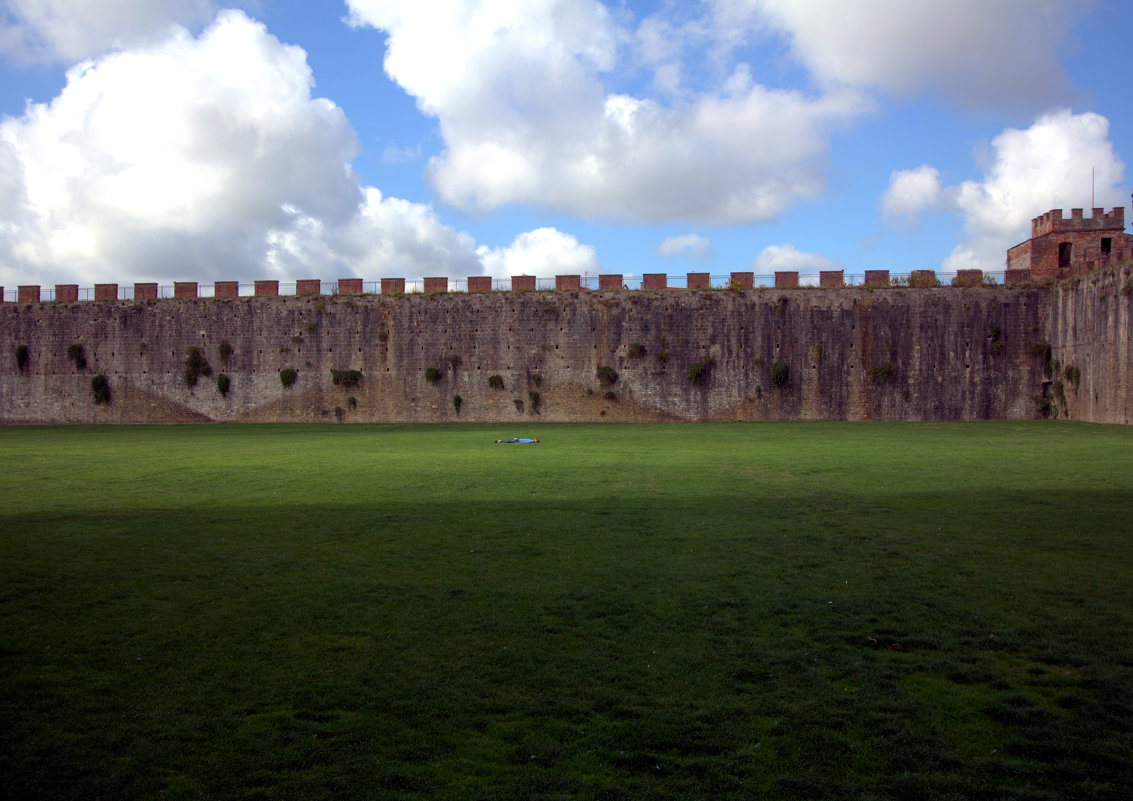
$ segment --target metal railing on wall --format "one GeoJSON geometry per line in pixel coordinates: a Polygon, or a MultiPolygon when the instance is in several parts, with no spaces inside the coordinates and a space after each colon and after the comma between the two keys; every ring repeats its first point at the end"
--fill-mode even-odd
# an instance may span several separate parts
{"type": "MultiPolygon", "coordinates": [[[[624,274],[621,278],[621,288],[629,290],[644,289],[644,275],[624,274]]],[[[755,273],[753,277],[753,287],[767,289],[775,287],[776,277],[774,273],[755,273]]],[[[729,274],[707,276],[709,289],[728,289],[731,285],[733,277],[729,274]]],[[[685,275],[665,275],[665,289],[688,289],[689,278],[685,275]]],[[[469,291],[469,279],[465,277],[447,278],[446,291],[460,293],[469,291]]],[[[866,286],[865,273],[844,273],[841,286],[849,288],[866,286]]],[[[800,288],[819,287],[820,273],[800,273],[798,277],[800,288]]],[[[581,289],[599,290],[600,282],[599,275],[579,275],[578,282],[581,289]]],[[[535,277],[535,291],[551,291],[556,289],[557,281],[555,277],[535,277]]],[[[425,278],[405,279],[405,293],[420,293],[425,291],[425,278]]],[[[983,282],[989,285],[1004,284],[1005,271],[983,271],[983,282]]],[[[131,284],[122,284],[117,286],[116,299],[121,300],[135,300],[135,287],[131,284]]],[[[909,284],[913,273],[897,273],[889,272],[889,286],[904,286],[909,284]]],[[[491,291],[508,291],[512,289],[513,278],[493,278],[490,284],[491,291]]],[[[319,295],[333,295],[339,292],[339,280],[328,280],[320,282],[319,295]]],[[[278,296],[297,296],[298,282],[282,282],[278,283],[278,296]]],[[[156,288],[157,299],[172,299],[176,297],[175,285],[159,284],[156,288]]],[[[96,300],[95,287],[78,287],[75,300],[82,302],[96,300]]],[[[216,296],[215,284],[204,283],[197,286],[196,298],[212,298],[216,296]]],[[[56,301],[56,287],[43,285],[39,290],[39,301],[44,302],[56,301]]],[[[240,282],[236,288],[238,297],[253,297],[256,293],[256,284],[240,282]]],[[[362,281],[362,294],[381,294],[381,280],[362,281]]],[[[18,302],[19,288],[5,286],[3,290],[3,302],[18,302]]],[[[951,286],[956,273],[933,273],[939,286],[951,286]]]]}

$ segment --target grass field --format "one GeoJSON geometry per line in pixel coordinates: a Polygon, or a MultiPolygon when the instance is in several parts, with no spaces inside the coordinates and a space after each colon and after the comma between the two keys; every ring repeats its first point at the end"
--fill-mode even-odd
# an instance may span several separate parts
{"type": "Polygon", "coordinates": [[[0,429],[0,783],[7,798],[874,799],[1128,799],[1133,778],[1133,428],[1035,422],[967,424],[722,424],[688,425],[59,427],[0,429]],[[540,437],[534,446],[491,444],[511,434],[540,437]]]}

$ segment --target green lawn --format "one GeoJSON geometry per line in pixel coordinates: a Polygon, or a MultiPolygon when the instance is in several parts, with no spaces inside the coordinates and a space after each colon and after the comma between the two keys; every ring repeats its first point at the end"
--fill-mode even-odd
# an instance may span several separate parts
{"type": "Polygon", "coordinates": [[[1073,799],[1130,797],[1133,770],[1133,428],[1039,422],[964,424],[720,424],[686,425],[58,427],[0,429],[0,785],[8,798],[870,799],[1073,799]],[[540,437],[538,446],[492,444],[512,434],[540,437]]]}

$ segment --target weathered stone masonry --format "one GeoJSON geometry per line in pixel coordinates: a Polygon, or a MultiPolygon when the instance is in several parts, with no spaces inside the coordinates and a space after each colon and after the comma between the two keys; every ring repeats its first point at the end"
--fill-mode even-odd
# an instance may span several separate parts
{"type": "Polygon", "coordinates": [[[1052,288],[907,288],[483,292],[462,294],[260,297],[2,304],[3,358],[0,368],[0,423],[257,421],[431,422],[435,421],[870,420],[1024,419],[1035,416],[1045,392],[1056,412],[1074,418],[1126,423],[1133,407],[1129,377],[1133,271],[1127,265],[1052,288]],[[190,390],[185,375],[189,350],[196,347],[212,371],[190,390]],[[106,375],[112,402],[98,406],[92,401],[91,378],[106,375]],[[361,372],[357,384],[334,384],[332,370],[361,372]],[[597,378],[600,366],[613,367],[618,379],[608,386],[597,378]],[[79,370],[67,351],[82,344],[87,364],[79,370]],[[1080,369],[1078,388],[1059,378],[1068,366],[1080,369]],[[297,370],[297,381],[286,388],[279,379],[281,369],[297,370]],[[771,381],[777,362],[787,365],[786,383],[771,381]],[[220,372],[231,379],[226,396],[216,388],[220,372]],[[21,371],[15,353],[23,345],[28,360],[21,371]],[[489,386],[498,374],[504,388],[489,386]],[[233,351],[222,359],[222,342],[233,351]]]}

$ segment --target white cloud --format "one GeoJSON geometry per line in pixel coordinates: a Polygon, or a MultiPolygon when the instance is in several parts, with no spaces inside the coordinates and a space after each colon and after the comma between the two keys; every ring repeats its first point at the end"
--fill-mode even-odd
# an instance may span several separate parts
{"type": "Polygon", "coordinates": [[[1095,173],[1094,200],[1099,207],[1124,206],[1128,189],[1123,185],[1124,165],[1118,158],[1109,139],[1109,121],[1096,113],[1075,114],[1065,109],[1040,116],[1028,129],[1006,129],[991,141],[983,181],[968,180],[954,187],[941,187],[937,171],[925,164],[913,171],[895,171],[881,205],[908,214],[933,206],[959,215],[964,221],[963,240],[941,266],[946,270],[973,268],[992,270],[1002,267],[1007,249],[1029,237],[1031,219],[1049,210],[1091,206],[1091,172],[1095,173]]]}
{"type": "Polygon", "coordinates": [[[177,27],[163,41],[141,49],[121,50],[71,69],[62,93],[48,104],[30,104],[22,116],[0,120],[0,284],[117,282],[131,280],[294,278],[316,272],[320,277],[466,275],[483,271],[485,263],[530,270],[574,270],[596,265],[593,249],[549,228],[519,236],[510,248],[478,253],[473,237],[442,223],[431,206],[383,196],[375,187],[362,187],[349,165],[357,149],[356,136],[341,110],[330,101],[311,97],[312,76],[303,50],[282,44],[242,12],[225,10],[197,38],[177,27]]]}
{"type": "Polygon", "coordinates": [[[558,275],[580,275],[599,272],[600,266],[593,246],[580,244],[575,237],[561,232],[553,228],[544,227],[518,235],[508,247],[490,249],[483,245],[476,251],[482,262],[484,273],[497,277],[506,277],[518,275],[532,275],[543,277],[558,275]]]}
{"type": "Polygon", "coordinates": [[[20,63],[35,61],[62,61],[70,63],[114,49],[153,41],[163,37],[174,24],[191,25],[209,19],[213,8],[212,0],[115,0],[111,2],[96,0],[7,0],[0,9],[0,52],[20,63]]]}
{"type": "Polygon", "coordinates": [[[317,218],[294,212],[291,224],[269,231],[266,262],[273,275],[290,278],[311,273],[314,264],[319,275],[345,277],[353,275],[370,278],[444,275],[455,277],[478,273],[482,267],[472,237],[440,222],[432,207],[396,198],[385,198],[377,188],[365,187],[363,201],[355,213],[345,219],[317,218]]]}
{"type": "Polygon", "coordinates": [[[826,84],[872,87],[905,95],[927,90],[938,91],[964,105],[999,107],[1003,105],[1041,107],[1067,100],[1070,92],[1070,81],[1058,64],[1056,54],[1076,18],[1091,6],[1072,0],[952,0],[947,3],[900,0],[758,0],[714,0],[720,16],[731,25],[773,25],[787,35],[796,58],[826,84]]]}
{"type": "Polygon", "coordinates": [[[655,249],[657,254],[664,257],[682,256],[693,261],[702,261],[715,257],[715,251],[711,241],[695,233],[691,233],[666,239],[655,249]]]}
{"type": "Polygon", "coordinates": [[[752,261],[752,269],[756,274],[768,275],[776,271],[797,271],[805,273],[814,273],[819,271],[841,269],[842,265],[816,253],[803,252],[790,244],[767,246],[752,261]]]}
{"type": "Polygon", "coordinates": [[[265,231],[291,223],[285,204],[310,216],[333,221],[346,220],[357,210],[362,194],[348,165],[356,150],[355,136],[342,111],[329,101],[310,97],[312,78],[303,50],[282,44],[241,12],[222,12],[198,39],[179,28],[157,47],[116,52],[68,71],[66,88],[49,104],[30,104],[23,116],[1,121],[0,206],[9,210],[0,238],[6,269],[63,268],[73,275],[104,278],[130,273],[207,276],[263,261],[265,231]]]}
{"type": "MultiPolygon", "coordinates": [[[[429,161],[428,175],[440,200],[470,213],[485,213],[505,205],[528,203],[593,218],[644,221],[684,219],[718,223],[740,223],[772,219],[800,199],[815,197],[823,190],[828,128],[860,115],[869,105],[857,92],[842,90],[816,97],[754,85],[744,64],[722,77],[718,88],[687,99],[674,98],[670,104],[605,89],[633,32],[619,28],[605,7],[594,0],[446,1],[441,8],[412,1],[348,0],[355,24],[369,24],[388,32],[385,72],[415,98],[422,111],[437,118],[447,150],[429,161]]],[[[643,32],[641,47],[659,59],[665,57],[664,30],[643,32]]],[[[659,69],[657,80],[667,92],[679,89],[680,73],[670,64],[659,69]]]]}
{"type": "Polygon", "coordinates": [[[928,165],[922,165],[914,170],[896,170],[891,173],[890,182],[880,201],[880,206],[883,216],[904,225],[911,225],[922,211],[938,207],[941,203],[944,195],[938,170],[928,165]]]}

